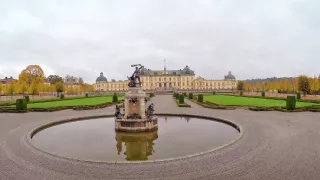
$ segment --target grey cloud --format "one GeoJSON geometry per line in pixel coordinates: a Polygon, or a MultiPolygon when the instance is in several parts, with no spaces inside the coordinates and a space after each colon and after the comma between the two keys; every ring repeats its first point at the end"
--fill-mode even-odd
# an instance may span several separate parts
{"type": "Polygon", "coordinates": [[[167,0],[159,0],[149,1],[145,0],[131,1],[127,0],[91,1],[22,1],[15,0],[1,2],[0,13],[0,77],[13,75],[17,77],[20,70],[30,64],[42,64],[49,73],[56,73],[62,76],[69,74],[76,76],[81,76],[88,82],[93,82],[100,72],[104,72],[108,79],[125,79],[131,72],[130,64],[140,63],[151,69],[163,69],[163,59],[167,58],[167,69],[179,69],[188,64],[199,75],[209,79],[221,79],[228,71],[232,71],[238,79],[277,76],[296,76],[300,74],[306,74],[312,76],[319,73],[320,39],[320,2],[313,0],[254,1],[250,0],[238,1],[220,1],[204,0],[200,1],[184,0],[171,1],[167,0]]]}

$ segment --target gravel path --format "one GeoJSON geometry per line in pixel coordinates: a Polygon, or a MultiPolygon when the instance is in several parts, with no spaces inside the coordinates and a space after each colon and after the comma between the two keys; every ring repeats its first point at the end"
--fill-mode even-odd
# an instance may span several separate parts
{"type": "Polygon", "coordinates": [[[234,121],[242,126],[244,130],[244,136],[234,144],[209,154],[182,160],[142,164],[109,164],[87,163],[72,161],[44,154],[32,148],[25,140],[26,134],[36,127],[42,124],[68,118],[95,115],[114,114],[114,107],[96,110],[84,111],[77,111],[69,110],[47,113],[5,114],[0,114],[0,180],[85,180],[118,179],[202,179],[206,180],[215,179],[260,179],[291,179],[320,179],[320,114],[308,112],[298,113],[266,112],[257,112],[242,110],[219,110],[205,109],[189,101],[186,102],[193,108],[178,108],[171,96],[159,95],[152,99],[157,113],[182,113],[212,116],[234,121]]]}

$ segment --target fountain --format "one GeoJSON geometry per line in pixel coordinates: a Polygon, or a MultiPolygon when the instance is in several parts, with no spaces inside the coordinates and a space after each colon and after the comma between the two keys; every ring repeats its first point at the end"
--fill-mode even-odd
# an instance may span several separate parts
{"type": "Polygon", "coordinates": [[[128,85],[130,90],[125,94],[124,109],[124,114],[121,113],[119,106],[116,106],[115,121],[115,130],[118,132],[152,132],[158,130],[158,121],[157,116],[154,115],[154,104],[150,104],[146,110],[146,105],[145,101],[146,97],[146,93],[142,89],[142,84],[140,80],[140,74],[143,67],[140,63],[137,65],[131,65],[131,67],[137,67],[131,77],[128,77],[129,81],[128,85]]]}

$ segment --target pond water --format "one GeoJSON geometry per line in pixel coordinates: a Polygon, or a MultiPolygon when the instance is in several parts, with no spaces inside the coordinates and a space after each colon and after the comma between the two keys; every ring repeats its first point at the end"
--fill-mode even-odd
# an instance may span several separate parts
{"type": "Polygon", "coordinates": [[[197,118],[168,116],[166,117],[158,117],[158,122],[159,128],[157,132],[147,133],[125,133],[115,132],[114,122],[114,118],[105,118],[77,121],[61,124],[47,128],[39,132],[32,137],[32,142],[36,147],[53,154],[76,159],[96,161],[135,161],[163,159],[184,156],[209,150],[230,142],[237,137],[239,133],[236,129],[229,125],[219,122],[197,118]]]}

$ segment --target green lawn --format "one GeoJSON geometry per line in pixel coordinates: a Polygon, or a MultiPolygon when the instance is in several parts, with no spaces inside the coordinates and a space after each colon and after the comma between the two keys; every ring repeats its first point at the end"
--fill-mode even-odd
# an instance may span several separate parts
{"type": "MultiPolygon", "coordinates": [[[[212,102],[223,105],[232,105],[251,106],[269,107],[274,106],[281,106],[285,107],[286,105],[286,101],[284,100],[277,100],[269,99],[257,98],[241,97],[222,95],[213,95],[209,96],[204,96],[204,100],[211,102],[212,102]]],[[[303,102],[297,102],[296,106],[298,107],[311,106],[315,103],[303,102]]]]}
{"type": "MultiPolygon", "coordinates": [[[[49,108],[63,106],[74,106],[91,105],[95,105],[104,103],[108,102],[112,102],[112,96],[105,96],[103,97],[96,97],[79,99],[67,100],[57,101],[51,102],[47,102],[39,103],[27,104],[28,108],[49,108]]],[[[119,96],[118,95],[118,99],[121,100],[124,98],[119,96]]]]}

